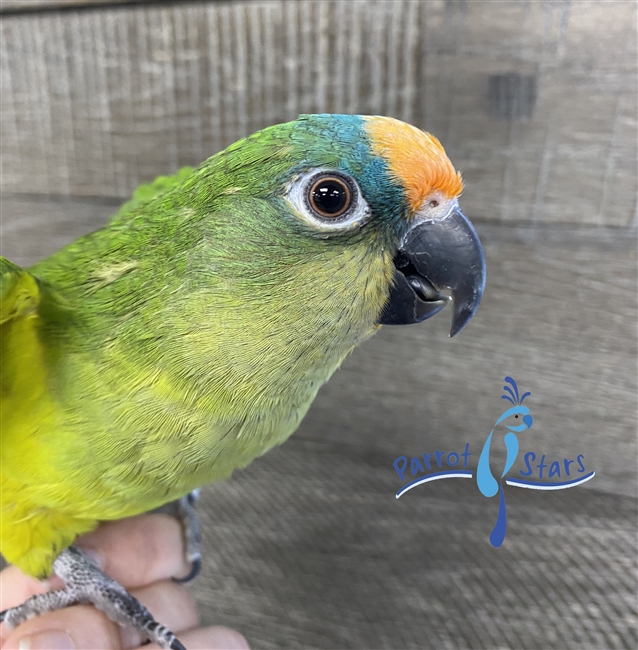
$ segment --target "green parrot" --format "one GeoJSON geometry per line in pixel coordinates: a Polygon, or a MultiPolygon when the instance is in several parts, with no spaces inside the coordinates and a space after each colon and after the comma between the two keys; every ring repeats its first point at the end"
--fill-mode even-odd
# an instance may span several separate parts
{"type": "Polygon", "coordinates": [[[178,499],[184,504],[188,530],[197,530],[186,496],[201,485],[225,478],[294,433],[318,391],[352,350],[382,326],[419,323],[453,302],[451,336],[461,330],[477,310],[484,288],[485,262],[479,238],[457,204],[463,183],[435,137],[393,118],[326,114],[300,116],[296,121],[269,127],[228,147],[195,169],[186,169],[140,188],[104,228],[83,237],[26,271],[0,257],[1,397],[0,550],[7,560],[38,579],[55,573],[65,579],[68,588],[33,597],[21,606],[0,614],[6,626],[16,626],[28,616],[79,602],[92,602],[119,623],[134,625],[163,648],[183,649],[179,641],[116,583],[100,572],[72,542],[102,521],[137,515],[178,499]]]}

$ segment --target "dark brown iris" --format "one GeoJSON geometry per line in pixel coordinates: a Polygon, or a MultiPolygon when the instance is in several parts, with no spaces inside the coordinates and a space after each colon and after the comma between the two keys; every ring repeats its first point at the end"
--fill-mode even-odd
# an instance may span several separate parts
{"type": "Polygon", "coordinates": [[[350,208],[352,201],[352,191],[346,182],[340,178],[335,176],[324,176],[319,179],[311,186],[308,198],[311,208],[320,216],[324,218],[336,218],[342,215],[350,208]]]}

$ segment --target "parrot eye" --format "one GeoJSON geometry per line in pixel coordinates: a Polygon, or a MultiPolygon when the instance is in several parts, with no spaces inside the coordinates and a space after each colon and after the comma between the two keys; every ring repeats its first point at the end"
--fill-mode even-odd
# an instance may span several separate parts
{"type": "Polygon", "coordinates": [[[360,228],[371,218],[372,212],[361,191],[355,178],[340,170],[324,169],[326,170],[313,169],[303,176],[296,178],[288,188],[286,197],[293,206],[295,214],[323,236],[329,233],[337,234],[360,228]]]}
{"type": "Polygon", "coordinates": [[[314,212],[321,217],[333,219],[341,216],[351,207],[353,200],[353,193],[347,181],[336,175],[326,175],[317,179],[311,186],[309,190],[307,199],[309,205],[314,212]]]}

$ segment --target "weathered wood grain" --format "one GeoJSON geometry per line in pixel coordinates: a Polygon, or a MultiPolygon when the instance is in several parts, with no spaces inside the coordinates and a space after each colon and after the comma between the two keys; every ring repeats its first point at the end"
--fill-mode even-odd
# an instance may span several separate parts
{"type": "MultiPolygon", "coordinates": [[[[17,11],[24,12],[43,10],[93,8],[98,5],[105,6],[112,4],[120,4],[131,3],[131,0],[2,0],[0,3],[0,13],[17,11]]],[[[150,2],[154,0],[135,0],[138,4],[145,1],[150,2]]]]}
{"type": "Polygon", "coordinates": [[[141,182],[201,160],[255,129],[308,112],[388,113],[437,133],[467,181],[468,211],[477,219],[501,222],[559,222],[626,226],[636,219],[636,5],[632,2],[467,2],[347,1],[188,3],[103,8],[87,11],[3,17],[0,62],[3,88],[0,121],[2,144],[2,188],[8,192],[125,197],[141,182]]]}
{"type": "Polygon", "coordinates": [[[192,586],[205,622],[234,626],[246,634],[253,648],[636,648],[636,318],[636,4],[632,2],[442,2],[373,1],[249,2],[179,3],[4,16],[0,25],[0,130],[3,199],[0,203],[0,253],[25,266],[102,224],[138,183],[200,160],[256,128],[306,112],[335,111],[392,114],[431,130],[442,140],[467,181],[463,207],[478,223],[488,258],[488,282],[484,302],[469,329],[449,341],[445,315],[411,328],[386,328],[350,356],[320,394],[296,436],[226,482],[205,489],[201,506],[205,554],[203,576],[192,586]],[[395,500],[400,483],[391,465],[396,456],[473,446],[473,461],[501,406],[500,388],[507,373],[529,391],[534,424],[520,446],[558,460],[581,452],[598,475],[588,485],[553,495],[513,489],[507,493],[509,528],[505,545],[496,551],[487,542],[497,504],[480,496],[471,481],[429,483],[395,500]]]}

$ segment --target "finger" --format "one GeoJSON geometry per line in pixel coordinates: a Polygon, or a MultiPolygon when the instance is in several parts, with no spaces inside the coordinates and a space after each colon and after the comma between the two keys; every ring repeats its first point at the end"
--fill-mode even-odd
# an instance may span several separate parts
{"type": "Polygon", "coordinates": [[[9,566],[0,572],[0,611],[19,605],[32,596],[46,592],[46,585],[34,578],[26,575],[14,566],[9,566]]]}
{"type": "Polygon", "coordinates": [[[3,650],[71,650],[75,648],[86,650],[97,648],[105,650],[119,650],[123,648],[121,635],[117,625],[113,623],[103,614],[93,607],[83,605],[60,610],[36,617],[27,621],[9,633],[3,646],[3,650]]]}
{"type": "MultiPolygon", "coordinates": [[[[188,591],[182,586],[170,580],[168,580],[133,591],[133,595],[148,609],[156,620],[176,634],[198,626],[200,622],[199,615],[195,601],[188,591]]],[[[137,635],[129,640],[125,647],[129,648],[141,644],[145,639],[137,635]]]]}
{"type": "MultiPolygon", "coordinates": [[[[238,632],[229,628],[216,626],[212,627],[194,629],[179,635],[180,642],[189,650],[250,650],[249,646],[245,638],[238,632]]],[[[137,650],[159,650],[159,646],[155,644],[140,646],[137,650]]]]}
{"type": "MultiPolygon", "coordinates": [[[[36,579],[26,575],[15,566],[8,566],[0,574],[0,611],[20,605],[33,595],[41,594],[47,591],[47,586],[36,579]]],[[[1,647],[9,633],[4,624],[0,625],[0,645],[1,647]]]]}
{"type": "Polygon", "coordinates": [[[78,538],[77,545],[88,551],[107,575],[127,588],[139,587],[170,578],[186,575],[190,568],[185,556],[182,528],[179,522],[171,516],[160,514],[139,516],[115,522],[104,523],[93,532],[78,538]]]}
{"type": "MultiPolygon", "coordinates": [[[[86,650],[97,648],[105,650],[134,648],[145,640],[140,633],[128,627],[121,627],[96,608],[88,605],[78,605],[46,614],[27,621],[7,635],[3,650],[25,649],[40,650],[58,650],[72,648],[86,650]]],[[[169,580],[132,591],[132,594],[150,611],[154,618],[177,634],[182,631],[198,625],[199,619],[196,607],[192,598],[184,588],[169,580]]]]}

